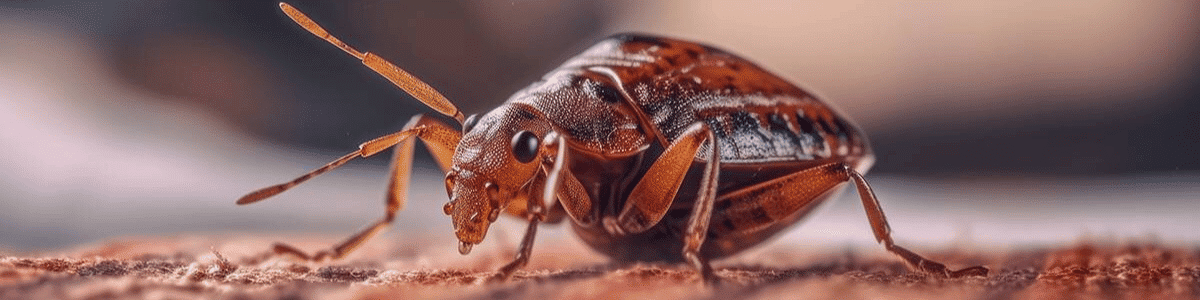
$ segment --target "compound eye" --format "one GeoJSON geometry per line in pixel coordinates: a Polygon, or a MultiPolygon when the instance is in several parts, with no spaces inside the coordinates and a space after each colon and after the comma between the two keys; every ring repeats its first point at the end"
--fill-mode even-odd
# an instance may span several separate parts
{"type": "Polygon", "coordinates": [[[539,147],[539,138],[531,132],[527,131],[522,131],[513,136],[512,143],[512,153],[515,158],[522,163],[529,163],[535,158],[539,147]]]}
{"type": "Polygon", "coordinates": [[[473,114],[469,116],[468,116],[463,123],[463,133],[471,131],[478,121],[477,114],[473,114]]]}

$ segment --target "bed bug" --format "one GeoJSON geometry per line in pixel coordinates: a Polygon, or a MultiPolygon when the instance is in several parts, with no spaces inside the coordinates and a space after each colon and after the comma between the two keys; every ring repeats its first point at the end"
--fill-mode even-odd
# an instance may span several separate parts
{"type": "Polygon", "coordinates": [[[394,148],[384,217],[343,242],[311,255],[286,244],[275,244],[275,253],[316,261],[341,258],[392,222],[405,202],[416,139],[422,140],[444,172],[449,202],[444,205],[464,255],[483,240],[491,224],[503,213],[525,219],[529,223],[514,260],[500,268],[494,278],[505,279],[529,261],[538,224],[568,221],[584,243],[618,261],[686,262],[707,281],[718,280],[708,261],[730,256],[764,241],[795,223],[851,181],[856,187],[876,239],[917,271],[945,277],[987,274],[987,268],[973,267],[955,271],[894,244],[881,206],[862,175],[874,160],[865,135],[845,118],[807,92],[748,61],[717,48],[682,40],[633,34],[617,35],[603,40],[517,93],[501,106],[485,114],[467,117],[437,91],[379,56],[351,48],[291,6],[281,3],[280,8],[303,28],[352,55],[415,98],[459,123],[459,129],[427,115],[416,115],[402,130],[361,144],[357,150],[293,180],[255,191],[236,201],[243,205],[268,198],[352,160],[394,148]]]}

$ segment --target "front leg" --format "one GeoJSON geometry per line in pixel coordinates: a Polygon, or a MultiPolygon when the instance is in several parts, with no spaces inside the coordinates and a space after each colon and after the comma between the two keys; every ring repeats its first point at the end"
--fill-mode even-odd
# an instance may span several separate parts
{"type": "Polygon", "coordinates": [[[516,270],[525,266],[530,258],[538,224],[546,219],[546,201],[555,199],[562,184],[564,175],[571,175],[566,170],[566,154],[565,139],[556,133],[552,133],[545,136],[540,150],[542,159],[542,167],[545,171],[545,180],[541,191],[532,191],[525,197],[527,201],[524,212],[517,212],[518,215],[525,215],[529,221],[527,229],[514,260],[499,269],[495,275],[489,279],[492,281],[500,281],[507,280],[516,270]]]}
{"type": "Polygon", "coordinates": [[[507,280],[517,270],[524,267],[528,262],[530,258],[538,224],[545,216],[541,214],[535,214],[531,212],[529,214],[529,223],[524,236],[520,244],[519,249],[514,260],[497,270],[497,273],[489,279],[495,282],[507,280]]]}

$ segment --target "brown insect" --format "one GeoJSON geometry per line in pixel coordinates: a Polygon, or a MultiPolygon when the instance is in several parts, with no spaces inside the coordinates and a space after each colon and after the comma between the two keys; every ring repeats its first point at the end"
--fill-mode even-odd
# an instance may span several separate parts
{"type": "Polygon", "coordinates": [[[236,201],[246,205],[268,198],[358,157],[368,157],[395,146],[384,218],[331,248],[309,255],[291,246],[275,244],[274,251],[315,261],[341,258],[392,222],[405,201],[416,138],[422,140],[446,174],[445,181],[450,200],[443,209],[451,217],[462,255],[483,240],[491,223],[503,212],[529,221],[515,260],[500,268],[496,277],[505,279],[528,262],[539,222],[558,223],[568,218],[576,233],[591,247],[619,261],[685,262],[695,268],[706,281],[717,279],[708,261],[732,255],[760,243],[798,221],[847,182],[854,182],[877,241],[918,271],[940,276],[986,275],[987,268],[975,267],[954,271],[894,244],[881,206],[862,176],[874,160],[865,137],[854,125],[808,93],[748,61],[713,47],[674,39],[627,34],[605,39],[513,96],[507,102],[484,115],[467,117],[430,86],[374,54],[359,51],[338,40],[293,7],[281,2],[280,8],[302,27],[361,60],[367,66],[435,110],[460,122],[462,130],[429,116],[417,115],[400,131],[361,144],[360,149],[288,182],[253,192],[236,201]]]}

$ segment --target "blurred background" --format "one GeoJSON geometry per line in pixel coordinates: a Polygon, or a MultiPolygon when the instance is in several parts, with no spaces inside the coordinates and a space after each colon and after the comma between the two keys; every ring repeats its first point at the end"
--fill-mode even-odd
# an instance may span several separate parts
{"type": "MultiPolygon", "coordinates": [[[[813,92],[851,118],[869,134],[878,158],[869,177],[888,213],[898,241],[914,244],[972,243],[1012,247],[1071,242],[1080,239],[1118,240],[1138,237],[1199,245],[1200,203],[1200,50],[1200,2],[1192,1],[599,1],[296,1],[291,3],[349,44],[385,57],[438,89],[467,113],[482,113],[602,37],[632,30],[704,42],[743,56],[813,92]]],[[[222,233],[285,232],[343,237],[381,216],[387,155],[355,162],[271,200],[242,208],[233,201],[248,191],[287,180],[355,149],[359,143],[399,129],[413,114],[434,113],[340,51],[300,29],[270,1],[117,1],[0,1],[0,185],[0,251],[44,251],[119,237],[222,233]]],[[[421,236],[449,244],[454,242],[449,220],[439,212],[445,197],[440,173],[419,146],[418,168],[408,208],[384,240],[421,236]]],[[[842,198],[782,238],[784,243],[815,245],[874,244],[858,201],[842,198]]],[[[521,225],[510,222],[498,226],[514,230],[489,236],[515,246],[521,225]]],[[[570,235],[561,229],[547,235],[570,235]]]]}

